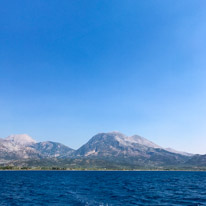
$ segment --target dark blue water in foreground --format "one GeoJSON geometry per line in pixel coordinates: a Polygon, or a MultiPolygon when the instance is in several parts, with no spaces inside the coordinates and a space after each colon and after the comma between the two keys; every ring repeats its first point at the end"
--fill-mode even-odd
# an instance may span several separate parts
{"type": "Polygon", "coordinates": [[[66,171],[2,171],[0,174],[0,205],[83,205],[164,205],[206,205],[206,172],[120,172],[116,172],[66,171]]]}

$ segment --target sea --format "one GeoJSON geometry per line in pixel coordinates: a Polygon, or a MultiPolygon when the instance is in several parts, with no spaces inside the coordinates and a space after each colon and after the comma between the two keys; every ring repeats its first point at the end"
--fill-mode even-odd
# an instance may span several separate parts
{"type": "Polygon", "coordinates": [[[121,205],[125,206],[130,205],[170,205],[168,206],[177,205],[181,206],[184,205],[206,205],[206,172],[162,171],[0,171],[0,205],[10,205],[14,206],[31,205],[58,205],[70,205],[75,206],[92,205],[99,206],[97,205],[107,206],[112,205],[116,206],[121,205]]]}

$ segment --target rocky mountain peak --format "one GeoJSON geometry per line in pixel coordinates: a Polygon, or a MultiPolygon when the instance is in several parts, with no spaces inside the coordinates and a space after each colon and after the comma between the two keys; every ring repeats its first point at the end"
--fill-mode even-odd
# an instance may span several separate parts
{"type": "Polygon", "coordinates": [[[142,145],[153,148],[163,148],[158,145],[152,142],[145,138],[138,135],[134,135],[130,137],[128,137],[128,141],[136,143],[142,145]]]}
{"type": "Polygon", "coordinates": [[[127,146],[134,144],[137,144],[142,145],[147,147],[156,148],[163,148],[159,146],[143,137],[139,136],[140,135],[127,136],[119,132],[115,131],[114,132],[104,133],[103,134],[108,137],[110,138],[114,138],[117,141],[122,145],[127,146]]]}
{"type": "Polygon", "coordinates": [[[5,139],[5,140],[15,143],[16,145],[20,145],[25,146],[31,145],[36,143],[37,142],[28,135],[26,134],[13,134],[11,135],[6,138],[5,139]]]}
{"type": "MultiPolygon", "coordinates": [[[[99,161],[105,160],[110,162],[121,163],[121,164],[143,166],[148,165],[152,166],[161,165],[178,165],[179,163],[183,164],[189,159],[192,154],[188,154],[181,152],[176,151],[172,149],[166,149],[159,146],[145,138],[137,135],[128,136],[116,131],[112,132],[104,133],[99,133],[91,138],[88,142],[78,149],[74,150],[60,143],[48,141],[44,142],[37,142],[30,137],[29,135],[25,134],[10,135],[9,137],[0,139],[0,165],[1,161],[5,161],[10,162],[18,160],[43,160],[47,158],[58,162],[61,159],[73,159],[77,158],[78,160],[88,158],[92,160],[99,161]]],[[[205,157],[204,159],[200,161],[205,161],[205,157]]],[[[193,162],[196,160],[194,158],[193,162]]]]}

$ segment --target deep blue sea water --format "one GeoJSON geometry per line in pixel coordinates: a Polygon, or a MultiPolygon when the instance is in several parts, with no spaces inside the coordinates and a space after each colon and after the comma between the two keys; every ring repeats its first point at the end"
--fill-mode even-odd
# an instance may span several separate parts
{"type": "Polygon", "coordinates": [[[142,172],[130,172],[110,171],[106,172],[94,171],[0,171],[0,205],[78,205],[150,205],[206,205],[206,172],[142,172]]]}

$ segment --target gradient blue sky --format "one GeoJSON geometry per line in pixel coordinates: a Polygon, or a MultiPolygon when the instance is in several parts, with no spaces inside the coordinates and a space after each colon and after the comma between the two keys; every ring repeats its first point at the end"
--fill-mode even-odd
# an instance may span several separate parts
{"type": "Polygon", "coordinates": [[[206,11],[206,0],[149,0],[145,1],[135,0],[94,0],[69,0],[34,0],[25,0],[15,1],[10,1],[0,1],[0,137],[5,137],[10,134],[27,133],[38,141],[51,140],[61,142],[73,148],[77,148],[88,141],[92,136],[99,132],[120,131],[128,135],[139,134],[162,146],[195,153],[206,153],[206,11]]]}

